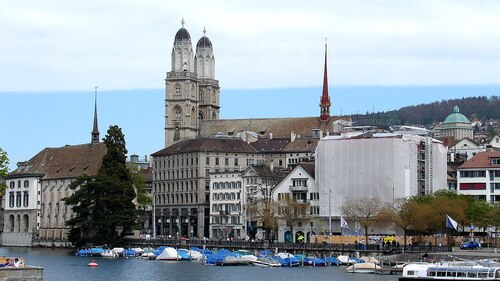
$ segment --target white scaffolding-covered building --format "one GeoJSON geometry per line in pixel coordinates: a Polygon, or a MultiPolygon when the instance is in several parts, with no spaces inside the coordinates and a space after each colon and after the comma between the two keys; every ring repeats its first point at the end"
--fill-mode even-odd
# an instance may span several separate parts
{"type": "MultiPolygon", "coordinates": [[[[343,202],[350,200],[358,200],[366,197],[379,199],[385,203],[393,204],[398,198],[405,198],[419,194],[428,194],[440,189],[447,189],[447,149],[441,142],[432,138],[412,135],[390,134],[384,133],[382,134],[369,134],[348,138],[341,136],[332,136],[321,139],[318,144],[316,152],[316,179],[318,183],[320,195],[320,216],[332,217],[338,222],[343,202]],[[329,200],[328,194],[330,189],[332,193],[329,200]]],[[[338,230],[339,226],[336,222],[334,229],[338,230]]]]}

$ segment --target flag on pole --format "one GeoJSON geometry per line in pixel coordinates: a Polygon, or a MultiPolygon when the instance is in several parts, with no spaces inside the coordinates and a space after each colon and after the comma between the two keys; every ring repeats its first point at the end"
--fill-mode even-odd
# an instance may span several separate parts
{"type": "Polygon", "coordinates": [[[340,227],[343,228],[348,228],[348,226],[347,222],[342,215],[340,218],[340,227]]]}
{"type": "Polygon", "coordinates": [[[453,220],[451,217],[446,214],[446,226],[447,228],[451,228],[457,230],[458,230],[458,225],[457,221],[453,220]]]}

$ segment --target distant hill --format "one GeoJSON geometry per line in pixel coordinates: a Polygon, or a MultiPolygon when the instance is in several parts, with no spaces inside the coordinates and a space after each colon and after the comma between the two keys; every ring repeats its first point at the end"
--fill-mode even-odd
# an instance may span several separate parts
{"type": "Polygon", "coordinates": [[[392,125],[422,125],[427,126],[436,123],[444,121],[447,116],[453,112],[454,105],[460,107],[460,112],[470,120],[475,117],[481,120],[494,119],[500,119],[500,97],[496,96],[487,97],[482,95],[481,97],[470,97],[459,99],[444,100],[431,103],[403,107],[398,110],[395,110],[386,112],[368,113],[364,115],[352,115],[353,126],[373,125],[386,128],[392,125]]]}

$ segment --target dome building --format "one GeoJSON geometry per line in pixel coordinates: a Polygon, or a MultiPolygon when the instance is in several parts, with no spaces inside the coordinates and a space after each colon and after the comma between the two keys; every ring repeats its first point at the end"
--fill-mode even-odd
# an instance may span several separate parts
{"type": "Polygon", "coordinates": [[[452,138],[458,141],[465,138],[473,139],[473,128],[471,122],[464,115],[460,113],[458,106],[455,106],[453,112],[438,126],[434,130],[434,136],[441,139],[448,138],[452,138]]]}

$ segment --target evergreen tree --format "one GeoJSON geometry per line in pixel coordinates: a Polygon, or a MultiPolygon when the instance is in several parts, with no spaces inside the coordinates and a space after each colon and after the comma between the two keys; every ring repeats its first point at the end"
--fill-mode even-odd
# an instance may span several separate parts
{"type": "Polygon", "coordinates": [[[64,199],[67,206],[72,206],[73,216],[66,224],[71,228],[68,239],[77,247],[90,244],[101,244],[116,245],[121,243],[121,235],[120,230],[129,230],[135,226],[137,217],[137,211],[133,202],[135,195],[132,178],[125,163],[127,151],[125,145],[125,138],[119,126],[110,126],[104,139],[107,150],[102,162],[101,168],[96,176],[89,176],[85,175],[78,177],[70,186],[71,190],[75,190],[74,194],[64,199]]]}
{"type": "Polygon", "coordinates": [[[0,147],[0,196],[3,196],[4,192],[5,191],[7,187],[2,181],[7,176],[8,172],[8,167],[9,161],[7,153],[0,147]]]}

